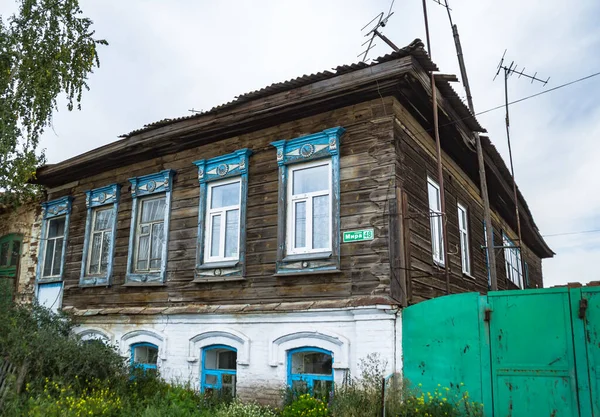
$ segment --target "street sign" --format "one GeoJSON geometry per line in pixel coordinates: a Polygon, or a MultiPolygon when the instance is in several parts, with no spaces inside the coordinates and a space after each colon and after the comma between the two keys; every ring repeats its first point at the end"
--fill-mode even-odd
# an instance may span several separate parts
{"type": "Polygon", "coordinates": [[[343,232],[343,243],[353,242],[366,241],[374,239],[374,229],[365,229],[363,230],[359,230],[343,232]]]}

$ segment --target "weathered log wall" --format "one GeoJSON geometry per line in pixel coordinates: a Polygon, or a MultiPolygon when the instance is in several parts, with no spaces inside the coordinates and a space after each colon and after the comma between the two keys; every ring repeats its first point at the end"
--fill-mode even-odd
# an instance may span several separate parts
{"type": "Polygon", "coordinates": [[[63,305],[81,308],[98,308],[128,306],[158,306],[191,303],[230,304],[343,298],[354,296],[389,293],[388,223],[385,214],[386,201],[394,194],[394,175],[396,162],[393,129],[393,98],[369,101],[205,145],[114,169],[49,191],[49,200],[70,194],[74,198],[71,219],[64,280],[65,290],[63,305]],[[274,276],[277,244],[277,192],[278,184],[276,152],[269,142],[282,139],[290,139],[336,126],[347,129],[341,140],[341,231],[373,227],[376,235],[373,241],[341,244],[341,272],[332,274],[313,273],[300,276],[274,276]],[[193,283],[195,263],[199,192],[197,169],[191,161],[227,154],[243,147],[254,151],[249,160],[249,175],[246,280],[231,282],[193,283]],[[166,284],[161,287],[124,287],[132,203],[128,178],[154,173],[164,169],[177,170],[174,180],[166,284]],[[118,222],[112,287],[79,287],[86,216],[85,191],[117,182],[121,187],[121,199],[118,212],[118,222]]]}
{"type": "MultiPolygon", "coordinates": [[[[427,190],[427,179],[428,175],[438,183],[435,142],[430,133],[425,131],[399,103],[395,102],[394,109],[395,118],[394,133],[397,141],[398,159],[396,175],[398,187],[406,194],[408,209],[404,219],[406,225],[405,238],[409,243],[409,252],[406,271],[410,281],[409,286],[413,290],[408,299],[412,303],[446,294],[446,282],[444,269],[434,264],[432,256],[430,226],[427,190]]],[[[471,291],[486,292],[488,288],[488,281],[485,252],[482,248],[485,244],[483,221],[483,203],[479,194],[479,187],[447,154],[443,152],[444,181],[447,215],[448,253],[450,272],[450,292],[455,293],[471,291]],[[459,236],[457,202],[467,207],[472,271],[470,277],[462,274],[459,236]]],[[[528,265],[529,286],[533,288],[542,287],[541,259],[525,246],[523,250],[525,261],[528,265]]],[[[516,242],[516,234],[497,213],[492,206],[492,219],[494,231],[494,246],[502,246],[502,235],[503,231],[516,242]]],[[[507,279],[503,249],[496,249],[496,264],[499,289],[516,289],[516,285],[507,279]]]]}

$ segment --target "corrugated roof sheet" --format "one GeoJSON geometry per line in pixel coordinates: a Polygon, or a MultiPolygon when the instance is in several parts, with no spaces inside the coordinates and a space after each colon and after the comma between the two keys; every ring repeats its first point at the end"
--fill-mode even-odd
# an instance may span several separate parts
{"type": "Polygon", "coordinates": [[[424,48],[423,42],[419,39],[415,39],[412,43],[398,51],[379,57],[369,64],[362,62],[346,65],[342,65],[335,68],[331,71],[324,71],[313,74],[301,76],[297,78],[282,82],[272,84],[266,87],[237,96],[234,100],[214,107],[209,110],[191,115],[174,118],[167,118],[145,125],[141,128],[122,135],[119,137],[129,137],[137,134],[185,120],[197,118],[229,108],[256,99],[297,88],[344,74],[400,58],[412,55],[426,71],[438,71],[438,67],[432,62],[424,48]]]}

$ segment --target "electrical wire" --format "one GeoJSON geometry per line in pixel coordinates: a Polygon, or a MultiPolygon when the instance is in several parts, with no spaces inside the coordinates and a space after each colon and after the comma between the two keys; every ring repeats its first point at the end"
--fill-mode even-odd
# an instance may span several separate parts
{"type": "Polygon", "coordinates": [[[578,231],[572,232],[568,232],[552,234],[543,235],[541,236],[545,238],[548,237],[556,237],[561,236],[576,235],[594,233],[599,233],[600,229],[594,229],[592,230],[578,231]]]}
{"type": "MultiPolygon", "coordinates": [[[[560,85],[544,91],[528,96],[512,101],[508,103],[509,106],[515,104],[534,98],[538,96],[543,95],[562,88],[575,84],[600,75],[600,71],[580,78],[560,85]]],[[[472,116],[477,116],[491,112],[497,110],[505,108],[505,104],[504,104],[476,113],[472,116]]],[[[445,124],[439,126],[441,127],[448,126],[456,123],[459,121],[470,119],[472,117],[468,117],[460,118],[445,124]]],[[[432,129],[426,131],[428,132],[432,130],[432,129]]]]}

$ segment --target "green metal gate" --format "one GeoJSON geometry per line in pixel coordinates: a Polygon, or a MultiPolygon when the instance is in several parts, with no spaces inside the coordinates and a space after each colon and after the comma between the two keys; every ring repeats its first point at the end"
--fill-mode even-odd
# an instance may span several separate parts
{"type": "Polygon", "coordinates": [[[414,384],[421,384],[424,391],[433,391],[437,386],[462,387],[469,391],[471,399],[483,403],[486,416],[504,417],[537,416],[600,417],[600,287],[586,287],[577,289],[559,288],[536,290],[490,292],[486,297],[475,293],[445,296],[406,308],[403,312],[403,336],[404,376],[414,384]]]}

